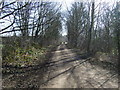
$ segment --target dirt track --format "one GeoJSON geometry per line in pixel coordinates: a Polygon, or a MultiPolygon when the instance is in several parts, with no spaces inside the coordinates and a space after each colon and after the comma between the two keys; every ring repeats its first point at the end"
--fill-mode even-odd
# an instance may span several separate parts
{"type": "Polygon", "coordinates": [[[118,86],[118,79],[114,69],[109,69],[106,67],[102,67],[103,61],[101,65],[100,65],[97,60],[97,63],[93,63],[93,61],[91,61],[90,57],[83,59],[78,55],[71,49],[67,49],[65,45],[61,45],[59,46],[58,46],[57,50],[52,52],[53,54],[53,56],[51,60],[44,66],[48,68],[46,69],[42,69],[38,67],[37,69],[31,70],[27,72],[19,74],[12,74],[5,76],[3,76],[3,87],[6,88],[16,87],[17,88],[28,88],[26,87],[39,88],[117,88],[118,86]]]}
{"type": "Polygon", "coordinates": [[[98,65],[96,65],[92,64],[88,57],[88,59],[82,59],[77,55],[73,52],[72,51],[71,49],[67,49],[65,45],[60,45],[62,46],[58,46],[57,50],[54,53],[54,55],[51,62],[50,62],[48,71],[44,79],[45,81],[41,87],[44,88],[118,88],[118,83],[117,74],[114,74],[114,72],[105,68],[103,68],[98,65]]]}

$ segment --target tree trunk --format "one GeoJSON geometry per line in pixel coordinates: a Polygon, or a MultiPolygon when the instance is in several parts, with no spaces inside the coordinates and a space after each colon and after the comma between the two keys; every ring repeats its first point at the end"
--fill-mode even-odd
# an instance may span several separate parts
{"type": "Polygon", "coordinates": [[[94,2],[92,2],[92,6],[91,15],[91,23],[88,33],[88,43],[87,50],[88,54],[90,51],[91,39],[92,35],[90,34],[92,34],[92,30],[94,25],[94,2]]]}

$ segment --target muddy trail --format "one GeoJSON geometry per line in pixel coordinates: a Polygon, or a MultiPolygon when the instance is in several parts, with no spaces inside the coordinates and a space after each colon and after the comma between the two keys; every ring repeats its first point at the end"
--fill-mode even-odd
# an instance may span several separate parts
{"type": "Polygon", "coordinates": [[[53,56],[50,61],[45,64],[44,69],[39,68],[34,70],[32,70],[29,72],[24,73],[20,74],[12,74],[5,77],[3,77],[3,87],[6,88],[16,87],[17,88],[24,88],[28,87],[37,88],[118,88],[118,81],[117,74],[114,70],[110,69],[107,69],[107,66],[103,68],[102,66],[95,63],[91,60],[91,57],[87,57],[83,59],[81,56],[76,54],[72,49],[68,49],[65,45],[59,45],[56,50],[52,52],[53,56]]]}

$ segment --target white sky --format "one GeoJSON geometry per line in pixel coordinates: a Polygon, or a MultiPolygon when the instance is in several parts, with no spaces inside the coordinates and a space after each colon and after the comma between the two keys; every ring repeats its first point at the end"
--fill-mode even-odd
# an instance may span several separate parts
{"type": "MultiPolygon", "coordinates": [[[[58,2],[62,3],[62,10],[63,12],[67,10],[67,6],[69,8],[71,5],[71,3],[76,2],[90,2],[92,0],[44,0],[42,1],[47,1],[58,2]]],[[[120,0],[95,0],[95,5],[97,5],[101,2],[105,2],[114,3],[116,1],[120,1],[120,0]]],[[[63,27],[62,35],[66,35],[67,33],[64,26],[63,27]]],[[[0,25],[0,28],[4,27],[3,28],[5,27],[3,26],[8,26],[10,24],[8,23],[3,24],[5,25],[0,25]]],[[[5,1],[12,2],[16,0],[9,0],[11,1],[5,0],[5,1]]],[[[37,1],[37,2],[42,0],[31,0],[32,1],[35,2],[33,1],[37,1]]],[[[20,1],[28,1],[26,0],[17,0],[20,1]]],[[[29,1],[30,1],[30,0],[27,0],[29,1]]],[[[0,0],[1,1],[3,0],[0,0]]]]}
{"type": "MultiPolygon", "coordinates": [[[[71,5],[71,3],[76,2],[88,2],[92,1],[92,0],[57,0],[55,0],[59,2],[59,1],[63,3],[62,6],[62,10],[65,11],[66,11],[67,7],[70,7],[71,5]]],[[[102,2],[112,4],[117,1],[120,1],[120,0],[94,0],[93,1],[95,1],[95,3],[96,7],[99,3],[104,3],[102,2]]],[[[66,32],[64,25],[63,28],[62,35],[67,35],[67,30],[66,32]]]]}

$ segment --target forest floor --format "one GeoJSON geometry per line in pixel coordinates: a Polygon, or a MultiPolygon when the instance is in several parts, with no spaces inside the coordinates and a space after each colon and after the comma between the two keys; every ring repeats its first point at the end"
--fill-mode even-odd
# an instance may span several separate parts
{"type": "Polygon", "coordinates": [[[88,57],[83,59],[80,55],[76,54],[72,49],[68,49],[65,45],[61,45],[57,47],[56,51],[51,52],[53,55],[50,61],[45,64],[44,68],[38,68],[39,66],[35,69],[31,70],[27,70],[27,72],[15,74],[11,74],[3,76],[3,87],[6,88],[16,87],[17,89],[18,87],[23,88],[29,87],[36,88],[34,87],[41,88],[118,88],[118,79],[117,68],[113,67],[113,66],[111,63],[102,61],[96,61],[91,58],[93,57],[88,57]]]}

